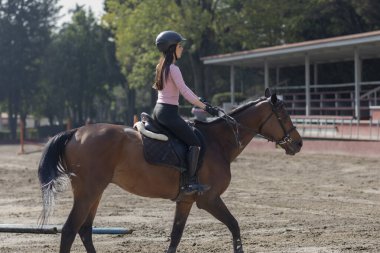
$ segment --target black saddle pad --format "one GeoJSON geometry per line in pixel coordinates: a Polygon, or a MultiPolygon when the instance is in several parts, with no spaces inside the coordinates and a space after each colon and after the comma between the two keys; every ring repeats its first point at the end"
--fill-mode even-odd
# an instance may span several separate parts
{"type": "Polygon", "coordinates": [[[178,143],[173,143],[173,140],[169,139],[168,141],[162,141],[150,138],[143,135],[142,140],[143,138],[143,144],[144,156],[147,162],[154,164],[170,166],[177,169],[181,172],[185,171],[187,166],[186,165],[186,159],[187,149],[186,145],[178,143]]]}
{"type": "MultiPolygon", "coordinates": [[[[155,139],[150,138],[142,134],[144,156],[147,162],[154,164],[169,166],[174,168],[182,172],[187,171],[187,160],[188,146],[183,142],[176,138],[174,135],[164,128],[156,123],[148,114],[144,113],[142,115],[142,121],[144,124],[146,129],[150,131],[155,133],[159,133],[167,135],[169,139],[168,141],[163,141],[155,139]]],[[[194,129],[196,134],[201,141],[202,144],[200,158],[199,156],[198,168],[199,168],[203,157],[204,151],[204,143],[202,134],[198,130],[194,129]]]]}

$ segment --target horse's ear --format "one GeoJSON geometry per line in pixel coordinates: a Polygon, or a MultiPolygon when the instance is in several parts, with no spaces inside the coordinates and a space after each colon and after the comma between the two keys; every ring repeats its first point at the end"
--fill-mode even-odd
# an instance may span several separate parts
{"type": "Polygon", "coordinates": [[[278,99],[276,93],[275,93],[271,95],[271,101],[273,105],[277,103],[278,99]]]}
{"type": "Polygon", "coordinates": [[[270,89],[268,88],[266,88],[265,91],[265,97],[268,98],[272,95],[272,93],[270,89]]]}

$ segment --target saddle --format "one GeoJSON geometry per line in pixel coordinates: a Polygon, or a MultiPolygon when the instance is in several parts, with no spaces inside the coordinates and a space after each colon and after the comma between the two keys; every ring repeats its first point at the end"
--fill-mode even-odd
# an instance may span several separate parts
{"type": "MultiPolygon", "coordinates": [[[[177,138],[166,128],[158,123],[147,113],[143,112],[141,115],[141,121],[135,123],[134,128],[140,132],[142,137],[144,158],[148,162],[152,164],[169,166],[183,173],[187,170],[187,158],[188,146],[182,141],[177,138]]],[[[200,131],[195,128],[190,124],[189,124],[201,142],[201,152],[198,161],[198,169],[201,165],[205,150],[204,139],[200,131]]]]}

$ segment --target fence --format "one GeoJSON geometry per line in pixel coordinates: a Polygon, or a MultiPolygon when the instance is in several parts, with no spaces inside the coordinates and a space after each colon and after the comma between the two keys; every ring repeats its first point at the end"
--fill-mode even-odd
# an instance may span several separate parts
{"type": "Polygon", "coordinates": [[[357,120],[351,117],[347,116],[299,116],[295,115],[297,116],[292,116],[292,120],[294,124],[297,128],[302,137],[307,138],[326,139],[349,140],[357,140],[380,141],[380,120],[357,120]]]}
{"type": "MultiPolygon", "coordinates": [[[[342,115],[347,116],[355,116],[355,83],[345,83],[343,84],[322,84],[310,85],[310,111],[311,115],[331,115],[338,116],[342,115]]],[[[306,101],[305,86],[296,85],[295,86],[279,87],[275,87],[279,94],[281,94],[289,112],[293,115],[306,115],[306,101]]],[[[361,117],[367,119],[370,117],[370,106],[379,105],[380,103],[380,81],[375,81],[371,82],[361,82],[360,105],[361,117]]]]}

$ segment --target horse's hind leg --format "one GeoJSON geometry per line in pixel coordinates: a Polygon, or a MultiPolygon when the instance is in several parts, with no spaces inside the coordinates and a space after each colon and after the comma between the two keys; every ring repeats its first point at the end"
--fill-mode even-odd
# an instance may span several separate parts
{"type": "Polygon", "coordinates": [[[197,205],[198,207],[205,210],[211,214],[220,221],[226,225],[232,234],[233,240],[233,245],[234,253],[244,253],[242,245],[240,233],[240,229],[237,221],[230,212],[220,197],[210,200],[206,199],[198,200],[197,205]]]}
{"type": "MultiPolygon", "coordinates": [[[[73,242],[76,236],[80,229],[82,229],[81,234],[82,232],[81,239],[83,235],[85,239],[91,238],[92,230],[89,230],[88,225],[90,222],[91,224],[96,212],[96,208],[106,185],[104,187],[100,187],[97,184],[97,188],[93,187],[87,186],[82,182],[81,183],[75,182],[74,183],[75,179],[73,178],[74,199],[74,203],[71,211],[62,229],[61,241],[60,248],[60,253],[69,253],[73,242]]],[[[90,250],[89,252],[95,252],[93,248],[92,242],[85,240],[87,242],[83,244],[85,244],[86,250],[88,246],[90,250]]]]}
{"type": "Polygon", "coordinates": [[[171,242],[168,250],[167,253],[175,253],[181,239],[186,222],[192,206],[194,202],[177,202],[176,205],[175,217],[171,234],[171,242]]]}
{"type": "Polygon", "coordinates": [[[93,244],[92,237],[92,229],[93,221],[95,217],[99,202],[100,202],[101,196],[100,196],[91,209],[85,221],[79,230],[79,234],[82,241],[88,253],[95,253],[96,251],[93,244]]]}
{"type": "Polygon", "coordinates": [[[61,241],[60,248],[60,253],[69,253],[73,242],[80,228],[84,222],[88,215],[93,202],[88,202],[90,201],[82,199],[80,200],[74,200],[74,204],[69,216],[62,229],[61,241]]]}

